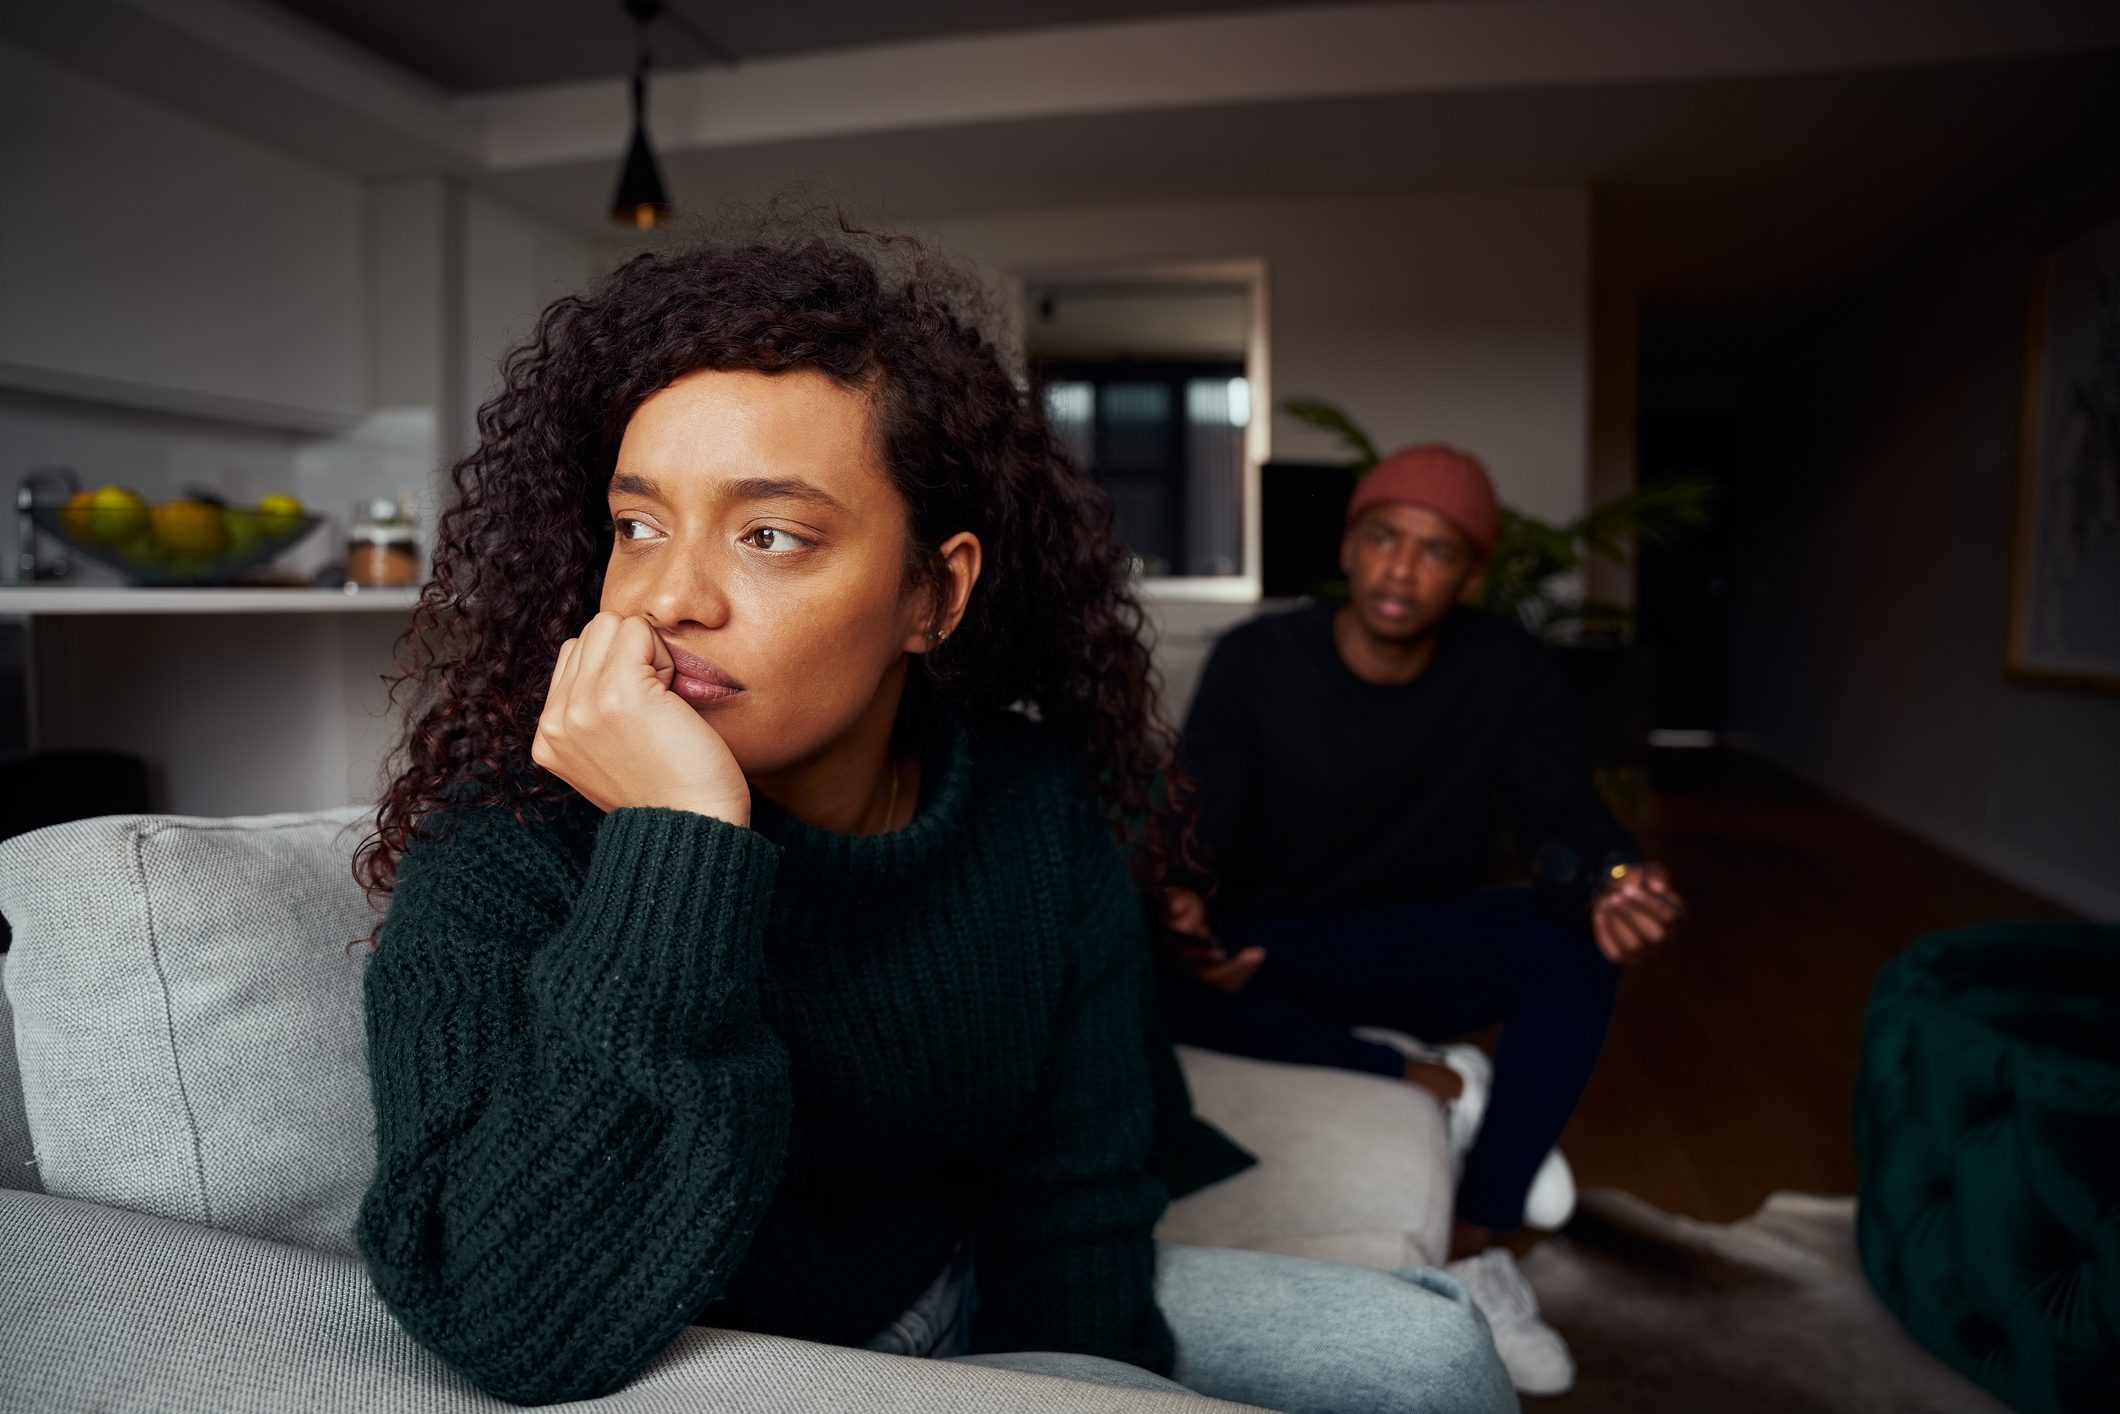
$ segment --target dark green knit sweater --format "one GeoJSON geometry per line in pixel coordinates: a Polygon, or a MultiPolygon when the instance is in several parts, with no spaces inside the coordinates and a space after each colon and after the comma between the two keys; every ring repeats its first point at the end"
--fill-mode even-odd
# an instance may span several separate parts
{"type": "Polygon", "coordinates": [[[934,732],[917,817],[905,830],[864,839],[811,830],[760,800],[752,829],[656,807],[600,812],[576,798],[552,825],[525,828],[504,808],[449,813],[409,849],[365,986],[379,1156],[355,1233],[381,1295],[415,1338],[490,1393],[525,1404],[597,1396],[625,1384],[693,1321],[856,1345],[877,1333],[934,1279],[963,1235],[976,1234],[979,1348],[1082,1351],[1168,1372],[1172,1338],[1152,1299],[1153,1230],[1166,1196],[1142,1168],[1152,1137],[1149,1068],[1144,1058],[1141,917],[1121,860],[1080,779],[1032,725],[1013,718],[934,732]]]}

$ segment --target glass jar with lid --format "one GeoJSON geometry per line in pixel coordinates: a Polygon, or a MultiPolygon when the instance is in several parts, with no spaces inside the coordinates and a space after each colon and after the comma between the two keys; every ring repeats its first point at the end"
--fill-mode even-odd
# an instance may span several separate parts
{"type": "Polygon", "coordinates": [[[346,574],[350,583],[366,586],[399,586],[417,584],[421,578],[421,561],[417,522],[410,504],[384,496],[356,502],[348,535],[346,574]]]}

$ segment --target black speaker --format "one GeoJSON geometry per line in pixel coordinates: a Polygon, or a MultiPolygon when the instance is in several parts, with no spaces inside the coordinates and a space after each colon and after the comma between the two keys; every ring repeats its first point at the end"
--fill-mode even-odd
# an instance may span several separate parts
{"type": "Polygon", "coordinates": [[[1262,594],[1268,598],[1314,596],[1343,577],[1338,566],[1345,510],[1360,472],[1343,464],[1270,460],[1261,467],[1262,594]]]}

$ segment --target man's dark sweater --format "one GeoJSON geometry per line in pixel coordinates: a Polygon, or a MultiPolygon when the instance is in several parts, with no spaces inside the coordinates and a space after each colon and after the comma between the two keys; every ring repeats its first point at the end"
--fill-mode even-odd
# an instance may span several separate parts
{"type": "Polygon", "coordinates": [[[1207,903],[1215,925],[1439,898],[1464,892],[1489,877],[1498,820],[1505,821],[1558,907],[1581,909],[1595,870],[1612,859],[1637,857],[1592,783],[1566,682],[1542,646],[1516,625],[1463,606],[1446,617],[1432,661],[1412,682],[1392,687],[1365,682],[1346,667],[1333,640],[1334,605],[1327,602],[1253,620],[1226,633],[1206,666],[1185,726],[1181,754],[1198,791],[1198,840],[1206,877],[1217,881],[1207,903]]]}

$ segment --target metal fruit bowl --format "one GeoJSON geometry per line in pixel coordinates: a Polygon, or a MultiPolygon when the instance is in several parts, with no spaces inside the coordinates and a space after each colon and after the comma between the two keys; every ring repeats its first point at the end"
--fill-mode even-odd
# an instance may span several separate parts
{"type": "Polygon", "coordinates": [[[149,586],[216,586],[233,584],[303,538],[322,518],[313,514],[265,513],[255,507],[213,506],[197,501],[197,509],[160,525],[153,511],[169,508],[33,505],[26,508],[35,525],[76,552],[119,571],[135,584],[149,586]]]}

